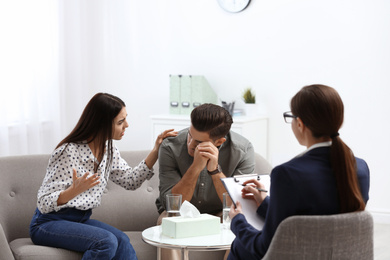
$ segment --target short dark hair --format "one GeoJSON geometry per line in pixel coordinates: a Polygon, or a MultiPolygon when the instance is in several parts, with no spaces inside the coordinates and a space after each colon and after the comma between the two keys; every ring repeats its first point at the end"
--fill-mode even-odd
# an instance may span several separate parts
{"type": "Polygon", "coordinates": [[[233,122],[232,118],[228,111],[224,108],[220,106],[213,104],[206,103],[199,106],[194,109],[191,113],[191,123],[194,128],[198,131],[203,132],[207,132],[211,139],[215,140],[223,137],[227,135],[230,130],[231,126],[233,122]]]}

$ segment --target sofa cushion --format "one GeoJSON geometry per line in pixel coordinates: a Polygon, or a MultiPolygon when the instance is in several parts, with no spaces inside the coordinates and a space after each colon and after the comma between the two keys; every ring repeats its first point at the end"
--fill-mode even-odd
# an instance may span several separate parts
{"type": "MultiPolygon", "coordinates": [[[[13,240],[10,244],[10,247],[13,253],[16,260],[78,260],[82,259],[82,253],[80,253],[64,249],[51,247],[42,246],[38,246],[33,244],[30,238],[21,238],[13,240]]],[[[157,249],[153,246],[146,244],[142,239],[141,232],[125,232],[130,239],[131,243],[133,247],[138,249],[136,252],[138,260],[144,260],[157,259],[157,249]]]]}
{"type": "Polygon", "coordinates": [[[52,259],[61,260],[77,260],[82,259],[82,253],[80,253],[64,249],[51,247],[42,246],[38,246],[33,244],[30,238],[21,238],[13,240],[10,244],[10,247],[13,253],[16,260],[54,260],[52,259]]]}

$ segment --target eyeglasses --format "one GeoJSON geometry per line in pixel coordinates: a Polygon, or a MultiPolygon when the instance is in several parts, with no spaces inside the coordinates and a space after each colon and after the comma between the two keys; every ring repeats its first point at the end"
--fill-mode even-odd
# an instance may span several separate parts
{"type": "Polygon", "coordinates": [[[292,120],[298,118],[298,116],[293,115],[291,112],[291,111],[287,112],[284,112],[283,115],[284,119],[286,123],[292,123],[292,120]]]}

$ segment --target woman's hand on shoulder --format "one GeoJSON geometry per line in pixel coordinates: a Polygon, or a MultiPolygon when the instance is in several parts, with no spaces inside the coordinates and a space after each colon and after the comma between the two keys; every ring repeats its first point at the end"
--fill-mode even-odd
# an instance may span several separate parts
{"type": "Polygon", "coordinates": [[[157,160],[158,158],[158,154],[159,148],[163,140],[168,137],[174,137],[178,135],[178,132],[173,129],[170,129],[166,130],[159,135],[158,136],[155,142],[155,146],[154,147],[145,160],[145,163],[149,169],[153,169],[152,168],[157,160]]]}
{"type": "Polygon", "coordinates": [[[155,142],[155,149],[158,150],[163,140],[168,137],[176,137],[178,134],[178,132],[173,129],[170,129],[163,131],[157,138],[155,142]]]}

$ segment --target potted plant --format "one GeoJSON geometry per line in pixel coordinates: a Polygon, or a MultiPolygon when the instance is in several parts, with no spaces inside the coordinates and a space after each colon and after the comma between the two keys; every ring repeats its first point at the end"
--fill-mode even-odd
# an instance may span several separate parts
{"type": "Polygon", "coordinates": [[[248,88],[244,90],[243,95],[244,102],[247,104],[255,104],[256,102],[255,94],[253,93],[252,92],[251,88],[248,88]]]}
{"type": "Polygon", "coordinates": [[[257,114],[256,97],[254,93],[251,88],[250,89],[249,87],[245,89],[242,95],[243,99],[245,103],[245,114],[248,116],[252,116],[256,114],[257,114]]]}

